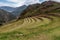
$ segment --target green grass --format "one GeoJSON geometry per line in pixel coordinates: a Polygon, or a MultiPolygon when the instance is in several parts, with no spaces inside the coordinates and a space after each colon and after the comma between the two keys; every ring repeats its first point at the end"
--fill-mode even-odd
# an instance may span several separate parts
{"type": "Polygon", "coordinates": [[[59,33],[60,29],[60,17],[50,16],[51,17],[54,19],[52,20],[48,18],[43,17],[39,17],[43,19],[43,21],[42,21],[36,17],[31,17],[20,20],[9,24],[5,25],[0,28],[0,40],[60,40],[60,31],[59,33]],[[13,30],[12,31],[12,29],[13,29],[13,30]]]}

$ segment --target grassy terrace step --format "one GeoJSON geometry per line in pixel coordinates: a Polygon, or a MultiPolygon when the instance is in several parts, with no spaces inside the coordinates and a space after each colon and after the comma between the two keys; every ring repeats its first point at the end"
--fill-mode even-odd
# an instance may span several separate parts
{"type": "MultiPolygon", "coordinates": [[[[25,18],[25,19],[21,20],[22,22],[21,23],[23,23],[23,24],[20,24],[20,19],[19,22],[16,22],[16,24],[15,25],[17,25],[17,23],[21,25],[18,25],[18,27],[15,28],[9,29],[10,30],[4,33],[0,33],[0,40],[55,40],[56,37],[56,40],[58,39],[60,39],[60,17],[49,15],[48,16],[46,15],[46,16],[42,16],[42,17],[38,16],[37,17],[29,17],[29,18],[25,18]],[[44,21],[41,21],[41,19],[44,21]],[[41,19],[38,19],[41,18],[41,19]],[[53,20],[53,21],[52,21],[53,20]],[[13,29],[13,30],[12,30],[13,29]]],[[[4,30],[1,27],[0,30],[1,32],[4,32],[4,30]],[[1,31],[2,30],[2,31],[1,31]]],[[[15,22],[13,24],[11,24],[12,25],[12,27],[15,26],[13,25],[15,22]]],[[[7,26],[6,24],[6,27],[11,26],[9,25],[7,26]]],[[[3,27],[4,28],[4,27],[3,27]]],[[[5,30],[6,30],[6,29],[5,30]]]]}
{"type": "MultiPolygon", "coordinates": [[[[42,25],[50,23],[51,22],[47,22],[50,20],[46,18],[42,18],[46,21],[39,21],[33,22],[28,25],[27,25],[24,27],[22,28],[33,28],[39,26],[37,25],[42,25]],[[34,26],[33,27],[33,25],[34,25],[34,26]]],[[[34,18],[37,20],[40,20],[36,18],[34,18]]],[[[33,19],[33,21],[34,21],[34,20],[33,19]]]]}
{"type": "MultiPolygon", "coordinates": [[[[16,27],[20,28],[19,27],[23,27],[23,26],[31,24],[35,22],[34,19],[31,18],[26,18],[24,19],[24,23],[21,26],[19,22],[17,24],[19,23],[19,25],[18,26],[16,25],[16,27]],[[29,19],[29,22],[28,22],[28,19],[29,19]],[[34,22],[33,21],[34,21],[34,22]],[[30,22],[30,23],[29,22],[30,22]],[[32,22],[32,23],[31,23],[32,22]],[[19,25],[20,25],[20,26],[19,25]]],[[[11,27],[9,27],[11,25],[7,26],[0,29],[0,32],[7,31],[8,32],[10,29],[11,28],[12,31],[15,28],[16,30],[15,25],[11,27]],[[5,28],[7,28],[6,30],[5,28]],[[13,28],[14,27],[14,28],[13,28]],[[3,29],[3,30],[2,30],[3,29]]]]}
{"type": "Polygon", "coordinates": [[[33,17],[32,17],[35,21],[35,22],[42,21],[38,19],[39,18],[33,17]]]}
{"type": "Polygon", "coordinates": [[[30,17],[28,19],[30,23],[28,24],[32,23],[32,21],[30,17]]]}
{"type": "Polygon", "coordinates": [[[24,21],[27,21],[29,23],[33,22],[32,21],[30,17],[28,18],[23,18],[27,20],[24,21]]]}
{"type": "MultiPolygon", "coordinates": [[[[20,35],[24,30],[28,32],[30,31],[30,32],[33,32],[33,31],[31,31],[32,29],[31,30],[30,29],[27,29],[27,30],[26,29],[23,30],[23,29],[20,29],[20,32],[17,32],[18,34],[15,33],[16,36],[15,37],[17,37],[17,35],[20,35]],[[21,32],[21,30],[23,31],[21,32]]],[[[9,35],[12,36],[14,33],[12,34],[10,33],[6,35],[5,35],[5,37],[7,36],[8,37],[7,35],[9,35]],[[10,34],[11,34],[11,35],[10,34]]],[[[28,35],[26,37],[27,37],[33,33],[28,33],[28,35]]],[[[35,30],[35,28],[33,28],[33,30],[35,30]]],[[[36,28],[36,32],[38,32],[36,28]]],[[[24,37],[21,35],[21,37],[24,37]]],[[[16,40],[17,38],[15,38],[16,40]]],[[[14,38],[12,37],[12,38],[14,38]]],[[[5,38],[5,39],[7,39],[5,38]]],[[[2,38],[2,37],[1,37],[2,38]]],[[[3,38],[4,38],[4,37],[3,38]]],[[[8,39],[9,40],[9,39],[8,39]]],[[[22,40],[22,39],[21,40],[22,40]]]]}
{"type": "Polygon", "coordinates": [[[26,25],[24,24],[28,23],[26,18],[22,20],[19,20],[19,21],[15,23],[16,22],[12,23],[14,24],[8,25],[1,27],[0,32],[7,31],[11,28],[12,29],[17,28],[19,26],[26,25]],[[21,25],[19,24],[22,23],[21,25]],[[24,20],[24,21],[23,22],[23,20],[24,20]],[[10,28],[10,26],[11,26],[11,27],[10,28]]]}
{"type": "Polygon", "coordinates": [[[60,17],[60,14],[58,13],[50,13],[46,15],[48,15],[58,17],[60,17]]]}
{"type": "Polygon", "coordinates": [[[46,15],[41,15],[37,16],[37,18],[42,17],[50,19],[52,22],[53,18],[52,19],[51,15],[48,15],[44,14],[46,15]]]}
{"type": "Polygon", "coordinates": [[[31,23],[37,22],[32,18],[31,17],[32,22],[31,23]]]}
{"type": "Polygon", "coordinates": [[[35,17],[38,19],[42,21],[43,21],[43,19],[39,17],[35,17]]]}
{"type": "MultiPolygon", "coordinates": [[[[55,20],[56,22],[54,22],[52,24],[49,24],[49,25],[42,25],[40,28],[38,27],[39,31],[41,33],[41,32],[49,32],[49,31],[52,31],[52,28],[54,30],[56,27],[59,27],[59,25],[56,26],[56,24],[55,24],[57,22],[57,23],[60,23],[60,22],[57,22],[59,20],[59,18],[57,18],[58,19],[54,18],[54,19],[57,19],[55,20]],[[43,28],[42,30],[41,28],[43,28]],[[54,25],[55,25],[55,26],[54,25]],[[54,27],[53,26],[54,26],[54,27]]],[[[31,32],[31,34],[29,34],[29,35],[34,35],[34,34],[36,35],[35,33],[37,33],[38,34],[38,31],[37,28],[36,29],[35,28],[32,28],[32,29],[26,29],[29,30],[29,32],[31,32]],[[32,31],[35,30],[36,32],[32,31]]],[[[28,31],[27,31],[28,32],[28,31]]],[[[28,36],[28,35],[27,35],[28,36]]],[[[31,37],[32,37],[32,36],[31,37]]],[[[35,36],[36,37],[36,36],[35,36]]],[[[36,40],[37,40],[37,39],[36,40]]]]}
{"type": "Polygon", "coordinates": [[[4,31],[7,31],[16,27],[18,27],[18,26],[23,24],[24,22],[24,20],[20,20],[11,24],[5,25],[1,27],[0,28],[0,33],[4,31]]]}
{"type": "MultiPolygon", "coordinates": [[[[33,23],[39,24],[38,23],[39,22],[40,24],[40,22],[38,20],[37,18],[33,19],[34,18],[30,18],[30,21],[32,21],[29,25],[28,21],[27,20],[29,19],[25,18],[23,25],[25,25],[27,22],[28,24],[26,25],[30,26],[30,25],[34,25],[35,24],[33,23]],[[37,20],[38,21],[37,23],[36,22],[36,21],[33,20],[37,20]]],[[[6,30],[10,29],[9,28],[8,25],[6,30]]],[[[47,20],[42,23],[41,24],[41,26],[44,22],[48,21],[47,20]]],[[[1,28],[0,30],[3,29],[4,29],[6,28],[1,28]]],[[[44,21],[46,18],[43,18],[44,21]]],[[[12,27],[11,27],[11,28],[15,29],[12,27]]],[[[21,26],[21,25],[20,24],[20,26],[21,26]]]]}
{"type": "Polygon", "coordinates": [[[31,25],[34,25],[41,22],[39,19],[34,19],[31,17],[30,19],[33,21],[24,27],[25,28],[26,27],[30,28],[31,25]],[[34,20],[39,20],[39,22],[37,21],[34,20]]]}
{"type": "Polygon", "coordinates": [[[32,22],[31,21],[30,18],[24,18],[27,20],[25,20],[28,24],[32,22]]]}
{"type": "Polygon", "coordinates": [[[37,22],[36,18],[32,17],[33,18],[35,22],[37,22]]]}
{"type": "Polygon", "coordinates": [[[34,19],[30,17],[25,19],[28,19],[25,21],[30,20],[26,23],[29,25],[35,23],[34,19]]]}
{"type": "Polygon", "coordinates": [[[42,17],[50,19],[52,21],[54,19],[48,16],[40,16],[42,17]]]}

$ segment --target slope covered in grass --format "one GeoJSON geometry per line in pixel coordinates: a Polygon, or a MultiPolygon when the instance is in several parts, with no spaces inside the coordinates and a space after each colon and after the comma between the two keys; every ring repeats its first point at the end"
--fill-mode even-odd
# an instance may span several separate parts
{"type": "Polygon", "coordinates": [[[40,9],[40,8],[39,9],[34,9],[38,7],[40,7],[40,4],[37,5],[32,5],[32,9],[28,9],[31,8],[31,7],[28,8],[27,11],[24,11],[23,14],[21,14],[21,16],[19,17],[20,19],[18,19],[17,21],[15,21],[8,24],[0,27],[0,40],[60,40],[60,12],[58,12],[59,9],[58,9],[59,7],[56,9],[57,6],[56,5],[58,4],[59,5],[59,3],[56,3],[56,2],[45,2],[44,5],[42,5],[43,6],[43,8],[45,8],[46,7],[46,10],[45,9],[40,9]],[[53,3],[48,5],[46,3],[53,3]],[[55,6],[51,7],[51,6],[53,4],[53,5],[55,5],[55,6]],[[42,10],[40,11],[40,10],[42,10]],[[55,4],[56,4],[56,5],[55,4]],[[50,6],[50,7],[49,6],[50,6]],[[55,7],[56,6],[56,7],[55,7]],[[48,7],[48,8],[47,8],[48,7]],[[55,8],[54,7],[55,7],[55,8]],[[50,8],[51,8],[51,9],[50,8]],[[52,8],[53,8],[53,9],[52,8]],[[56,9],[56,10],[55,10],[56,9]],[[45,10],[45,11],[44,11],[45,10]],[[47,10],[47,11],[46,11],[47,10]],[[53,10],[53,11],[52,11],[53,10]],[[57,11],[56,11],[57,10],[57,11]]]}
{"type": "Polygon", "coordinates": [[[20,16],[22,18],[29,17],[42,14],[49,14],[50,12],[53,13],[51,12],[56,13],[60,13],[59,10],[60,12],[60,3],[53,1],[46,1],[40,4],[38,3],[30,5],[26,8],[27,9],[23,11],[20,16]]]}
{"type": "Polygon", "coordinates": [[[48,15],[49,16],[45,15],[40,16],[42,15],[37,15],[39,16],[35,16],[22,19],[18,21],[12,23],[4,26],[0,28],[0,40],[60,40],[60,31],[59,33],[60,29],[59,31],[60,27],[60,17],[56,16],[48,15]],[[49,19],[49,17],[50,17],[50,18],[49,19]],[[42,19],[42,20],[41,21],[41,19],[42,19]]]}

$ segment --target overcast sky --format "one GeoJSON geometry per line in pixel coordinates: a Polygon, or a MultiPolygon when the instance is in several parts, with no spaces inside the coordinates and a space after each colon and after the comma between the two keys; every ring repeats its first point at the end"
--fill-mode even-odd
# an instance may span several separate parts
{"type": "MultiPolygon", "coordinates": [[[[25,4],[26,5],[37,3],[40,3],[47,0],[0,0],[0,6],[7,6],[16,7],[21,6],[25,4]]],[[[60,0],[53,0],[56,1],[60,2],[60,0]]]]}

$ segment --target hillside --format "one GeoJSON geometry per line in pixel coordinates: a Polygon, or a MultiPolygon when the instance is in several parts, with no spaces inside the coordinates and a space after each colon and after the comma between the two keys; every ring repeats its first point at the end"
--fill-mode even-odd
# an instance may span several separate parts
{"type": "Polygon", "coordinates": [[[11,13],[17,17],[18,16],[24,11],[22,10],[24,10],[28,7],[25,5],[18,7],[11,13]]]}
{"type": "Polygon", "coordinates": [[[55,12],[60,12],[59,8],[60,10],[60,5],[59,7],[60,3],[52,1],[46,1],[41,4],[39,4],[37,3],[38,4],[29,5],[26,10],[23,11],[23,13],[21,13],[21,17],[26,17],[36,15],[42,14],[46,14],[51,12],[55,13],[53,12],[57,13],[55,12]]]}
{"type": "Polygon", "coordinates": [[[27,9],[24,10],[22,14],[21,14],[17,20],[7,24],[8,25],[1,26],[0,29],[0,40],[60,40],[60,5],[59,7],[60,4],[60,3],[59,3],[52,1],[47,1],[49,2],[44,2],[41,4],[36,3],[38,4],[29,5],[27,8],[27,9]],[[47,5],[47,3],[48,3],[48,4],[47,5]],[[53,4],[50,4],[51,3],[53,4]],[[52,7],[52,5],[53,5],[53,6],[52,7]]]}
{"type": "Polygon", "coordinates": [[[0,25],[1,25],[8,22],[13,20],[14,18],[15,20],[15,16],[12,14],[4,10],[0,9],[0,25]]]}
{"type": "Polygon", "coordinates": [[[57,14],[57,16],[47,15],[38,15],[40,16],[35,16],[22,19],[21,19],[18,21],[5,25],[1,27],[0,28],[0,40],[55,40],[59,39],[60,40],[60,16],[59,18],[57,14]]]}
{"type": "Polygon", "coordinates": [[[11,7],[7,6],[1,6],[0,9],[2,9],[9,12],[13,12],[16,8],[11,7]]]}

